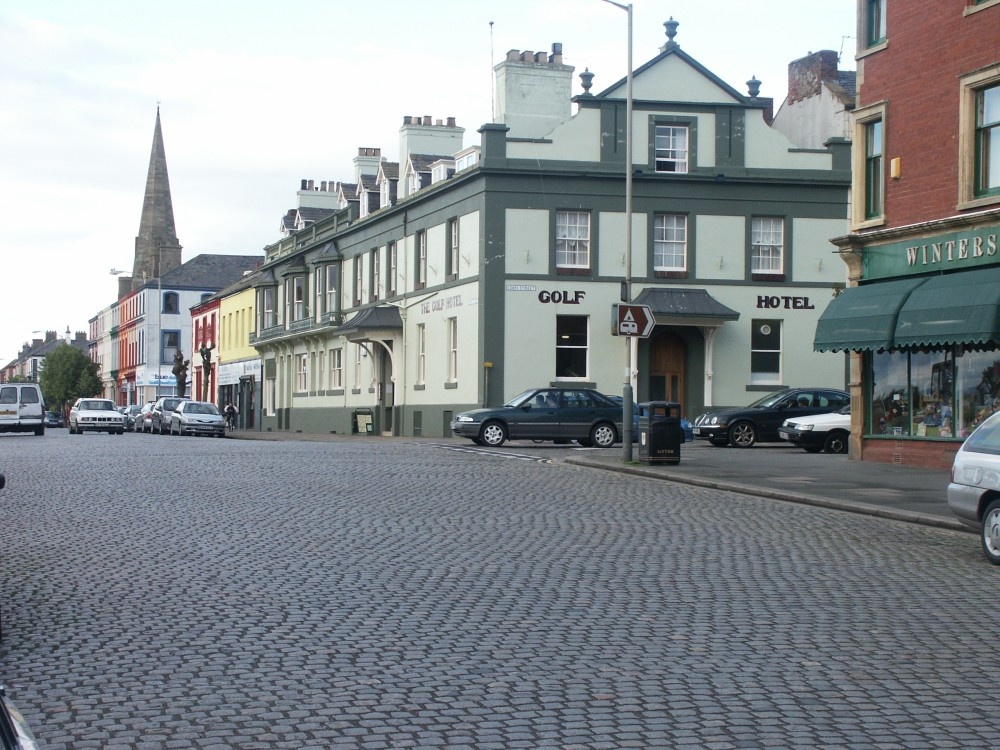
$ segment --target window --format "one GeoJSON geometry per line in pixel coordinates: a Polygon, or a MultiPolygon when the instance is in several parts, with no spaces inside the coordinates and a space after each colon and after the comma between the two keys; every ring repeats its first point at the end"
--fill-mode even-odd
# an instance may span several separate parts
{"type": "Polygon", "coordinates": [[[865,47],[873,47],[886,41],[886,0],[865,0],[864,19],[865,47]]]}
{"type": "Polygon", "coordinates": [[[369,301],[375,301],[379,299],[379,290],[381,286],[380,269],[380,261],[378,249],[377,248],[370,251],[370,286],[369,301]]]}
{"type": "Polygon", "coordinates": [[[416,384],[421,385],[425,384],[426,368],[426,329],[424,324],[417,325],[417,363],[416,384]]]}
{"type": "Polygon", "coordinates": [[[162,299],[162,314],[177,314],[179,311],[179,298],[177,292],[164,292],[162,299]]]}
{"type": "Polygon", "coordinates": [[[759,274],[783,274],[783,232],[784,224],[782,218],[768,217],[754,217],[751,223],[751,272],[759,274]]]}
{"type": "Polygon", "coordinates": [[[975,168],[975,196],[1000,195],[1000,85],[977,91],[976,97],[975,168]]]}
{"type": "Polygon", "coordinates": [[[752,321],[750,362],[751,366],[751,384],[781,384],[781,331],[782,321],[773,319],[757,319],[752,321]]]}
{"type": "Polygon", "coordinates": [[[319,320],[322,315],[327,312],[325,292],[325,268],[321,267],[315,270],[314,277],[315,301],[316,319],[319,320]]]}
{"type": "Polygon", "coordinates": [[[687,223],[687,216],[676,214],[659,214],[654,216],[653,237],[653,259],[654,271],[686,271],[687,223]]]}
{"type": "Polygon", "coordinates": [[[160,363],[172,363],[180,345],[180,331],[161,331],[161,348],[160,363]]]}
{"type": "Polygon", "coordinates": [[[590,266],[590,216],[589,212],[565,211],[559,211],[556,215],[556,269],[581,269],[588,270],[590,266]]]}
{"type": "Polygon", "coordinates": [[[448,359],[448,369],[447,382],[452,383],[457,382],[458,366],[457,318],[447,318],[448,359]]]}
{"type": "Polygon", "coordinates": [[[396,282],[398,266],[398,260],[397,247],[395,242],[390,242],[387,246],[387,296],[396,296],[396,282]]]}
{"type": "Polygon", "coordinates": [[[296,276],[285,280],[286,310],[286,319],[290,322],[301,320],[305,318],[306,314],[306,304],[305,300],[306,288],[306,276],[296,276]]]}
{"type": "Polygon", "coordinates": [[[880,118],[865,123],[864,127],[865,133],[865,171],[864,175],[865,183],[865,219],[869,219],[881,217],[883,213],[883,190],[884,180],[882,155],[883,151],[883,124],[880,118]]]}
{"type": "Polygon", "coordinates": [[[854,143],[862,146],[852,150],[852,228],[858,228],[885,224],[885,199],[886,177],[885,171],[886,129],[888,106],[886,102],[881,102],[856,111],[853,132],[854,143]]]}
{"type": "Polygon", "coordinates": [[[297,390],[300,392],[306,392],[308,389],[308,354],[302,354],[297,356],[297,390]]]}
{"type": "Polygon", "coordinates": [[[447,274],[449,281],[457,278],[459,271],[459,262],[460,258],[459,245],[459,220],[456,218],[449,220],[447,225],[449,250],[447,274]]]}
{"type": "Polygon", "coordinates": [[[260,314],[259,327],[261,331],[276,326],[275,303],[276,291],[276,287],[264,287],[259,292],[259,304],[260,314]]]}
{"type": "Polygon", "coordinates": [[[427,280],[427,256],[426,231],[420,231],[415,235],[416,275],[416,289],[422,289],[426,286],[427,280]]]}
{"type": "Polygon", "coordinates": [[[656,173],[688,173],[688,128],[684,126],[656,125],[654,135],[654,164],[656,173]]]}
{"type": "Polygon", "coordinates": [[[342,349],[338,348],[336,349],[331,349],[329,354],[330,368],[329,388],[332,390],[343,389],[343,372],[342,349]]]}
{"type": "Polygon", "coordinates": [[[556,379],[579,379],[586,378],[588,370],[588,320],[587,316],[559,315],[556,320],[556,379]]]}
{"type": "Polygon", "coordinates": [[[359,255],[354,258],[354,292],[353,299],[355,307],[361,304],[363,289],[363,257],[359,255]]]}

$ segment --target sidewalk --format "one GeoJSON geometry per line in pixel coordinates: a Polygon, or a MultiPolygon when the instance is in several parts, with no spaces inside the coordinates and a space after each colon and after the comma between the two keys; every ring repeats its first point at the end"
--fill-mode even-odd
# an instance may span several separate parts
{"type": "Polygon", "coordinates": [[[638,461],[638,449],[634,446],[632,464],[624,464],[622,451],[617,449],[614,454],[583,453],[566,458],[567,463],[624,472],[630,474],[806,504],[963,531],[974,531],[957,519],[948,507],[946,492],[950,477],[948,471],[916,468],[908,466],[849,460],[846,455],[810,454],[786,444],[760,444],[751,449],[717,448],[702,440],[682,445],[680,463],[673,465],[659,464],[649,465],[638,461]]]}
{"type": "MultiPolygon", "coordinates": [[[[967,532],[975,531],[959,521],[947,506],[946,493],[950,478],[948,471],[890,464],[849,460],[846,455],[810,454],[784,443],[759,444],[751,449],[715,448],[703,440],[683,444],[679,464],[645,464],[638,460],[638,446],[633,444],[632,463],[625,464],[621,444],[612,450],[572,449],[561,460],[568,464],[621,472],[633,475],[741,493],[967,532]]],[[[227,436],[238,439],[323,441],[352,440],[374,441],[395,439],[386,437],[249,431],[237,430],[227,436]]],[[[525,440],[506,444],[501,450],[517,450],[531,444],[525,440]]],[[[434,442],[455,440],[441,437],[434,442]]],[[[428,438],[406,438],[410,440],[432,440],[428,438]]]]}

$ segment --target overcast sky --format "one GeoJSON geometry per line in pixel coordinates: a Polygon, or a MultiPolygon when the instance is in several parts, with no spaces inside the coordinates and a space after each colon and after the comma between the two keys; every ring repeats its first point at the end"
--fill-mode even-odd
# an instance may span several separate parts
{"type": "MultiPolygon", "coordinates": [[[[553,41],[562,43],[565,63],[574,66],[574,94],[582,92],[577,74],[588,68],[595,73],[593,93],[625,76],[627,64],[627,14],[602,0],[435,0],[299,1],[293,4],[231,0],[152,2],[148,0],[33,0],[3,3],[0,14],[0,200],[4,226],[0,234],[0,365],[14,359],[23,343],[50,330],[88,331],[88,320],[116,300],[117,284],[110,269],[131,271],[156,112],[159,103],[177,231],[185,262],[201,253],[255,254],[279,239],[280,217],[293,206],[300,179],[353,181],[353,159],[359,146],[378,146],[391,161],[398,160],[398,132],[404,115],[453,117],[466,129],[464,146],[479,144],[478,127],[492,119],[492,65],[512,49],[550,52],[553,41]]],[[[666,39],[662,23],[672,16],[680,22],[676,40],[686,52],[742,93],[752,74],[764,83],[760,92],[781,104],[787,89],[787,63],[816,50],[832,49],[842,53],[841,70],[854,70],[856,0],[715,0],[633,1],[633,60],[636,68],[658,54],[666,39]]]]}

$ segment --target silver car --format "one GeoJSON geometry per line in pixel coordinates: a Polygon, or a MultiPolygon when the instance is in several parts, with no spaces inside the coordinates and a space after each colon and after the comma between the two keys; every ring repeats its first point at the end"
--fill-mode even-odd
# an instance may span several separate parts
{"type": "Polygon", "coordinates": [[[988,560],[995,565],[1000,565],[1000,411],[987,418],[965,441],[955,455],[947,495],[949,507],[964,523],[980,529],[983,550],[988,560]]]}
{"type": "Polygon", "coordinates": [[[186,400],[180,402],[170,414],[170,426],[169,431],[171,435],[206,435],[218,437],[223,437],[225,430],[225,422],[224,418],[216,405],[209,402],[186,400]]]}

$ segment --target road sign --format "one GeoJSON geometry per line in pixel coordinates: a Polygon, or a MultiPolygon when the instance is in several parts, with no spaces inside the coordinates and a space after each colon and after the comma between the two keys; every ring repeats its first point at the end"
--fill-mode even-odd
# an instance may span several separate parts
{"type": "Polygon", "coordinates": [[[646,305],[622,304],[615,304],[615,317],[614,315],[615,325],[612,335],[643,337],[648,337],[655,325],[654,315],[650,307],[646,305]]]}

